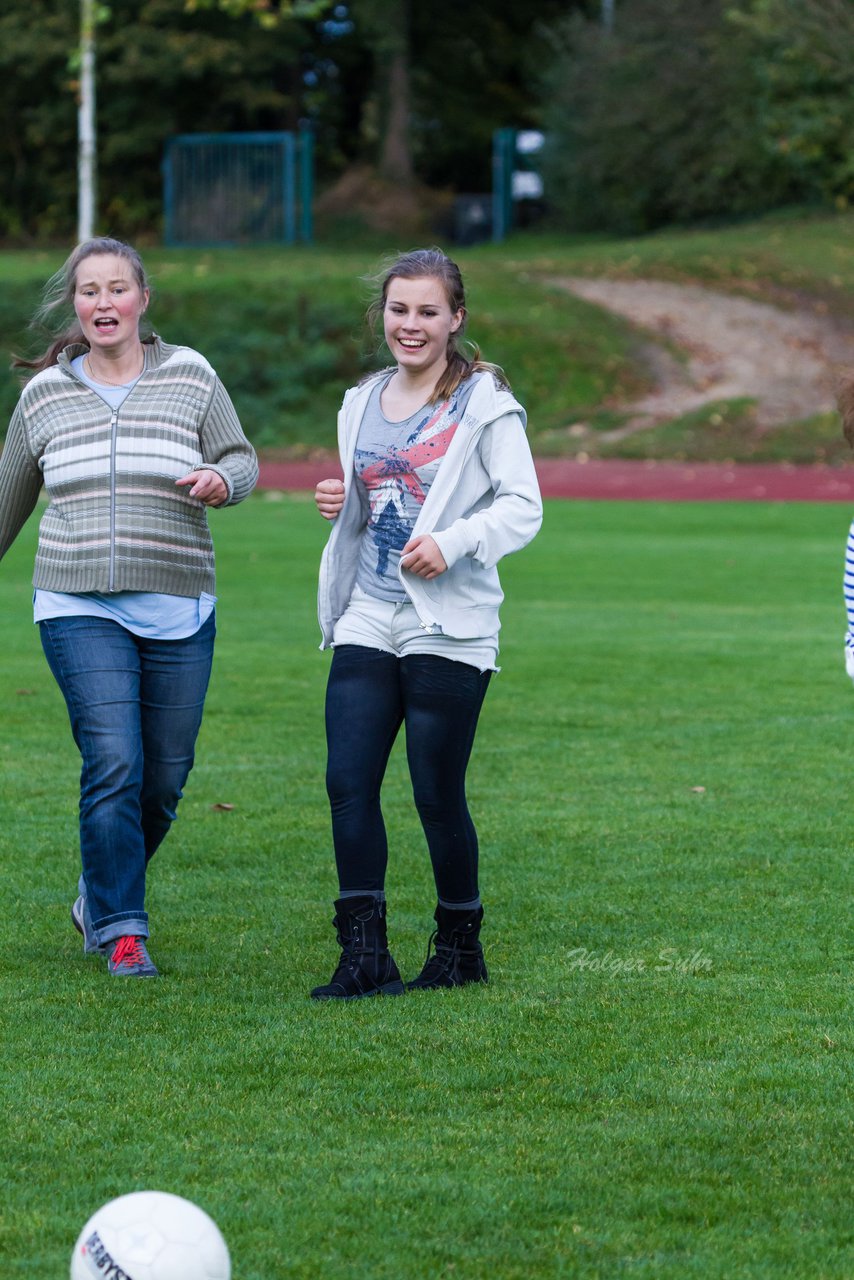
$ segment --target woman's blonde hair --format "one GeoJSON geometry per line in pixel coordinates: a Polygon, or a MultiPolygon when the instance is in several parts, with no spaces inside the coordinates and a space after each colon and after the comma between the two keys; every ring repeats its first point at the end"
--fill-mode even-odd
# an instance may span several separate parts
{"type": "Polygon", "coordinates": [[[433,390],[433,400],[439,402],[447,400],[456,390],[460,384],[474,373],[483,371],[490,372],[503,387],[510,388],[506,376],[500,367],[482,360],[477,345],[469,342],[470,358],[461,349],[459,345],[464,335],[467,317],[464,288],[459,266],[437,248],[415,250],[401,254],[387,265],[372,282],[379,287],[379,292],[368,308],[367,321],[375,331],[384,312],[390,283],[396,278],[405,279],[436,278],[442,285],[452,314],[461,313],[462,320],[458,329],[449,335],[447,349],[447,365],[433,390]]]}
{"type": "Polygon", "coordinates": [[[45,286],[42,301],[31,322],[30,328],[47,330],[53,334],[46,348],[40,356],[30,359],[13,356],[13,366],[38,372],[55,364],[61,351],[68,345],[86,342],[73,310],[73,305],[78,267],[88,256],[113,255],[126,261],[141,293],[151,290],[140,255],[127,243],[108,237],[97,237],[79,244],[45,286]]]}

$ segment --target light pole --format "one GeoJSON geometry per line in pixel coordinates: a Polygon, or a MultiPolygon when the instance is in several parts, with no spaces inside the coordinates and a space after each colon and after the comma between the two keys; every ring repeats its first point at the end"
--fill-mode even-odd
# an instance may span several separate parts
{"type": "Polygon", "coordinates": [[[80,82],[78,116],[78,244],[91,239],[94,233],[96,194],[95,70],[95,0],[81,0],[80,45],[80,82]]]}
{"type": "Polygon", "coordinates": [[[605,30],[609,32],[613,30],[614,20],[614,0],[601,0],[601,12],[602,24],[605,30]]]}

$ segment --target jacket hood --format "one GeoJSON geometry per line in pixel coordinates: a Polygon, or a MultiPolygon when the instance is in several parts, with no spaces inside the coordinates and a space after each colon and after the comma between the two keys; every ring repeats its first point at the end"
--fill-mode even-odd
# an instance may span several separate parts
{"type": "Polygon", "coordinates": [[[468,415],[472,415],[484,426],[509,412],[517,414],[525,428],[527,421],[526,411],[508,388],[498,383],[492,374],[485,372],[476,376],[477,382],[468,404],[464,418],[468,415]]]}

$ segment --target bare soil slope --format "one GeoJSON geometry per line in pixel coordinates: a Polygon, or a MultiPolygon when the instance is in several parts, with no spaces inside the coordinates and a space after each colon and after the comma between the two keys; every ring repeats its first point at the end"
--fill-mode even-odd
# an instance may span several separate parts
{"type": "Polygon", "coordinates": [[[619,314],[660,341],[652,349],[656,390],[631,404],[618,407],[631,415],[624,425],[602,436],[614,439],[680,416],[710,403],[745,398],[756,400],[756,425],[767,430],[834,410],[836,384],[842,370],[854,371],[854,336],[831,317],[811,309],[788,310],[698,286],[648,280],[563,278],[554,282],[579,297],[619,314]]]}

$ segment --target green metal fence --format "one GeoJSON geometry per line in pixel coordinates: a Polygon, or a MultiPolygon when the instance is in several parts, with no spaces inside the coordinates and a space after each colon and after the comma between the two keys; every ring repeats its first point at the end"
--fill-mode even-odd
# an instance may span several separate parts
{"type": "Polygon", "coordinates": [[[164,198],[164,240],[169,245],[212,245],[310,242],[312,238],[313,154],[311,131],[178,135],[167,142],[163,164],[164,198]]]}

